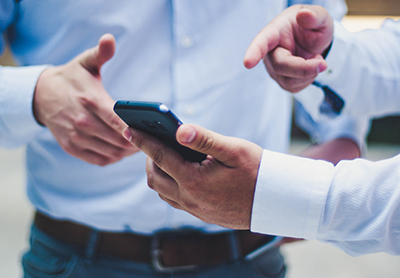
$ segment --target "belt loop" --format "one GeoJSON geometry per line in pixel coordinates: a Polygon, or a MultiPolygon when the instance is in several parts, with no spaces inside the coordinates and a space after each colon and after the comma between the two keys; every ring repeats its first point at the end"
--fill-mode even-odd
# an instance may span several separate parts
{"type": "Polygon", "coordinates": [[[88,263],[90,263],[93,259],[96,253],[98,244],[99,242],[99,237],[100,239],[99,232],[96,230],[94,229],[90,232],[85,250],[85,258],[88,263]]]}
{"type": "Polygon", "coordinates": [[[241,257],[241,252],[240,248],[238,235],[236,231],[233,231],[229,233],[229,244],[231,248],[231,257],[233,261],[238,261],[241,257]]]}

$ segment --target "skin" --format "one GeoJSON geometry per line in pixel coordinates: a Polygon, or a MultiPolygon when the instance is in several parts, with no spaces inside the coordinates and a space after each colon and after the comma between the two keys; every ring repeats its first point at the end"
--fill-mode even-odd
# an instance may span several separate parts
{"type": "Polygon", "coordinates": [[[100,39],[98,45],[85,51],[66,64],[48,68],[39,77],[34,94],[33,105],[33,113],[38,123],[47,127],[52,133],[63,149],[68,153],[89,163],[103,166],[117,161],[138,151],[136,147],[125,140],[121,134],[127,125],[113,112],[113,106],[115,102],[106,91],[102,83],[100,71],[102,65],[113,57],[116,46],[114,36],[105,33],[100,39]]]}
{"type": "Polygon", "coordinates": [[[250,45],[244,57],[244,64],[246,68],[250,69],[256,66],[260,60],[263,60],[267,70],[272,78],[284,89],[292,93],[297,92],[305,88],[313,82],[316,76],[327,68],[327,64],[322,55],[329,47],[332,41],[333,35],[333,20],[324,8],[318,6],[302,5],[295,5],[288,8],[279,15],[265,27],[261,31],[254,39],[250,45]]]}
{"type": "MultiPolygon", "coordinates": [[[[249,229],[255,186],[262,154],[262,148],[245,140],[224,136],[195,125],[180,125],[176,135],[178,143],[209,155],[201,164],[183,160],[178,153],[164,145],[156,139],[142,132],[129,128],[124,131],[125,137],[148,155],[146,168],[149,187],[158,192],[160,197],[174,207],[188,212],[206,222],[236,229],[249,229]]],[[[291,92],[297,92],[311,84],[318,73],[326,69],[327,65],[322,55],[331,45],[333,33],[333,23],[331,18],[323,8],[316,6],[296,5],[288,8],[263,29],[255,38],[245,54],[244,65],[249,69],[254,67],[262,59],[270,75],[285,89],[291,92]]],[[[339,138],[324,144],[312,146],[303,151],[301,156],[329,161],[335,164],[343,159],[353,159],[360,156],[359,148],[354,141],[344,138],[339,138]]],[[[294,241],[286,238],[285,242],[294,241]]]]}
{"type": "MultiPolygon", "coordinates": [[[[179,127],[176,135],[178,142],[197,151],[208,154],[207,159],[199,163],[183,160],[179,154],[153,137],[135,129],[129,128],[124,131],[125,137],[148,155],[146,167],[149,187],[158,192],[160,197],[174,207],[188,212],[205,222],[235,229],[249,229],[250,225],[252,206],[258,170],[262,154],[262,148],[255,144],[245,140],[236,138],[223,136],[196,125],[186,124],[179,127]]],[[[335,163],[341,159],[352,159],[360,156],[359,149],[353,141],[348,139],[338,139],[322,145],[314,146],[306,150],[307,156],[313,158],[321,158],[335,163]]]]}

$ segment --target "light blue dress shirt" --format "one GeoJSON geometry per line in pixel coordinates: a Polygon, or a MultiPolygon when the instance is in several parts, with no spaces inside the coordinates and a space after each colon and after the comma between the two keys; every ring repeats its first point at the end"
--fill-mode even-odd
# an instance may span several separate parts
{"type": "MultiPolygon", "coordinates": [[[[108,32],[116,36],[117,46],[115,55],[102,69],[103,84],[113,99],[126,99],[163,102],[185,123],[195,123],[222,134],[246,139],[256,143],[264,148],[280,152],[286,151],[289,141],[291,114],[291,96],[285,92],[269,77],[262,64],[251,70],[244,69],[242,60],[247,47],[258,32],[287,6],[287,0],[212,0],[202,1],[192,0],[178,1],[155,0],[149,1],[119,0],[32,1],[24,0],[16,7],[12,0],[4,0],[0,6],[1,30],[5,30],[15,18],[16,23],[7,31],[15,59],[22,68],[0,68],[0,145],[9,147],[27,144],[27,189],[29,198],[36,208],[56,218],[72,220],[104,230],[119,231],[128,230],[148,234],[160,229],[185,227],[189,226],[209,231],[221,231],[221,227],[204,223],[191,215],[174,209],[160,199],[157,193],[147,187],[145,168],[145,155],[141,153],[130,156],[114,164],[102,167],[86,163],[64,152],[49,131],[35,122],[31,109],[32,97],[37,78],[45,67],[36,65],[57,65],[65,63],[81,52],[96,45],[101,35],[108,32]]],[[[346,8],[341,0],[317,1],[331,7],[334,14],[341,15],[346,8]]],[[[335,132],[337,137],[343,134],[339,127],[335,132]]]]}

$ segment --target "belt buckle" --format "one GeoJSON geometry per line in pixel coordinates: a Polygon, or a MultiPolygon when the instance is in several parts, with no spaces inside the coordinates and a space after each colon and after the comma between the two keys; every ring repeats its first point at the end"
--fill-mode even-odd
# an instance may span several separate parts
{"type": "Polygon", "coordinates": [[[197,265],[172,266],[167,266],[163,265],[162,260],[161,261],[163,253],[160,247],[160,243],[163,238],[167,238],[172,236],[176,236],[178,234],[185,234],[193,231],[192,229],[184,230],[183,232],[182,230],[176,231],[172,230],[156,232],[152,239],[151,250],[151,265],[157,272],[162,273],[174,272],[187,271],[193,270],[199,266],[197,265]]]}

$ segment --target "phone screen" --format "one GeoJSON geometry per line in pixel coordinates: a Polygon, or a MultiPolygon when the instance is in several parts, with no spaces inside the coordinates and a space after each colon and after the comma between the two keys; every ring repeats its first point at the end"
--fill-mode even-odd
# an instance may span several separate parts
{"type": "Polygon", "coordinates": [[[176,130],[182,123],[177,116],[174,115],[164,104],[156,102],[145,102],[129,101],[119,100],[114,106],[114,110],[119,117],[129,126],[145,132],[155,137],[168,146],[178,151],[185,160],[200,162],[206,158],[206,155],[180,145],[176,140],[176,130]]]}

